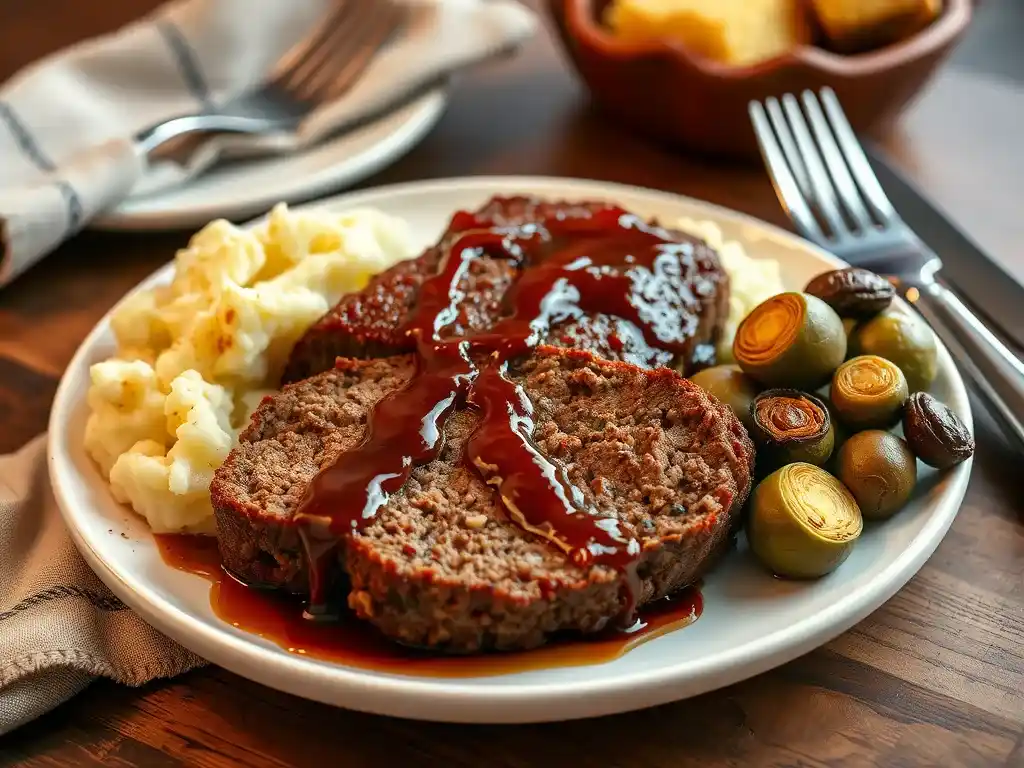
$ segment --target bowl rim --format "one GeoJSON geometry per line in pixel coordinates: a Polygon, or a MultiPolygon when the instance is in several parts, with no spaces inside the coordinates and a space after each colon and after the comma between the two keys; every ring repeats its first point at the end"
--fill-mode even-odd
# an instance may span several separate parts
{"type": "Polygon", "coordinates": [[[669,57],[690,68],[719,79],[738,80],[769,75],[775,72],[800,66],[839,76],[867,76],[887,72],[903,66],[950,45],[966,28],[972,19],[972,0],[945,0],[941,14],[936,20],[914,35],[875,51],[849,55],[839,54],[808,44],[804,44],[771,59],[744,66],[731,65],[709,59],[692,52],[681,43],[668,39],[634,42],[621,40],[597,22],[593,8],[594,0],[550,0],[553,4],[561,5],[565,15],[565,27],[573,37],[611,57],[622,60],[658,57],[669,57]]]}

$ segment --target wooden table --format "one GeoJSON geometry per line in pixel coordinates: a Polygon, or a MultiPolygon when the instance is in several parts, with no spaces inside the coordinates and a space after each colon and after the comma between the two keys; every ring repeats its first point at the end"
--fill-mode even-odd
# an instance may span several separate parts
{"type": "MultiPolygon", "coordinates": [[[[689,701],[595,721],[516,727],[458,726],[408,722],[332,709],[274,691],[213,667],[135,690],[99,681],[77,698],[0,742],[0,765],[202,766],[377,765],[388,759],[402,764],[451,766],[930,765],[1024,766],[1024,510],[1019,457],[1011,454],[983,412],[978,415],[978,457],[965,504],[945,541],[921,572],[884,607],[832,643],[766,675],[689,701]]],[[[622,133],[593,112],[545,34],[519,59],[486,68],[460,82],[442,122],[417,149],[365,185],[460,174],[529,173],[591,177],[650,186],[705,198],[784,225],[782,214],[761,169],[715,165],[680,156],[622,133]]],[[[56,381],[80,340],[115,300],[185,243],[188,233],[125,235],[84,233],[0,294],[0,452],[11,450],[43,430],[56,381]]],[[[1010,172],[1024,161],[1018,128],[1024,118],[1024,94],[1018,84],[966,69],[948,71],[888,141],[898,160],[945,202],[963,201],[971,233],[1023,274],[1019,209],[1023,175],[1010,172]],[[1014,120],[1009,129],[991,119],[993,110],[1014,120]]],[[[4,4],[0,13],[0,80],[34,58],[73,40],[112,28],[154,3],[35,0],[4,4]]],[[[1012,67],[1016,35],[1003,36],[1002,46],[974,42],[971,56],[1012,67]]],[[[991,14],[1021,15],[1006,1],[987,4],[991,14]]],[[[982,24],[996,37],[1004,23],[982,24]]]]}

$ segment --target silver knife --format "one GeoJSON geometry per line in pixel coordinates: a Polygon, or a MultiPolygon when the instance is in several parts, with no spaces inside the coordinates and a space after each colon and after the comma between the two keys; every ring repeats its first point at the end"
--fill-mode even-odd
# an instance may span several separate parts
{"type": "Polygon", "coordinates": [[[966,233],[953,222],[950,216],[931,200],[889,160],[879,148],[866,143],[866,149],[875,173],[893,204],[910,227],[932,250],[942,254],[944,279],[955,287],[961,297],[1013,346],[1024,350],[1024,286],[990,256],[966,233]]]}

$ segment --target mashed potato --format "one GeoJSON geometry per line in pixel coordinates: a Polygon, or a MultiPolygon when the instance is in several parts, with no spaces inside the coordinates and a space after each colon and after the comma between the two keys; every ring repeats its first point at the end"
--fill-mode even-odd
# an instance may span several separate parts
{"type": "Polygon", "coordinates": [[[115,357],[92,366],[85,447],[109,479],[114,497],[132,506],[156,532],[213,532],[213,518],[209,495],[210,480],[258,403],[276,385],[293,343],[344,294],[361,289],[371,276],[412,255],[410,235],[405,222],[367,208],[344,213],[294,212],[279,204],[262,225],[246,231],[220,219],[204,227],[176,256],[172,283],[133,295],[118,308],[110,321],[119,346],[115,357]]]}
{"type": "Polygon", "coordinates": [[[742,319],[759,304],[769,298],[785,291],[781,277],[779,262],[775,260],[751,258],[739,242],[725,239],[720,227],[714,221],[686,219],[677,220],[677,228],[704,240],[719,253],[724,270],[729,274],[731,288],[729,312],[717,350],[718,363],[728,363],[733,361],[732,346],[736,331],[742,319]]]}

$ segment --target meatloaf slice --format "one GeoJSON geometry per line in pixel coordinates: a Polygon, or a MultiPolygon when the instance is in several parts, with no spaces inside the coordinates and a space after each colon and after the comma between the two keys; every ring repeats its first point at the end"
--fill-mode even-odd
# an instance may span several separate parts
{"type": "MultiPolygon", "coordinates": [[[[492,490],[462,460],[463,448],[479,417],[464,409],[447,420],[445,447],[436,461],[418,468],[367,527],[344,542],[340,561],[350,581],[349,607],[396,641],[451,652],[530,648],[557,631],[596,631],[621,610],[622,573],[601,564],[580,569],[550,543],[523,530],[507,516],[492,490]]],[[[535,409],[534,439],[542,451],[565,466],[572,481],[599,512],[616,516],[642,542],[640,604],[661,597],[698,579],[725,547],[751,485],[753,445],[733,413],[671,369],[648,370],[581,352],[543,346],[514,367],[511,377],[524,388],[535,409]]],[[[367,415],[377,401],[414,376],[412,355],[373,360],[338,360],[336,367],[265,400],[216,476],[211,488],[224,564],[246,581],[285,585],[299,594],[305,591],[305,559],[291,518],[311,478],[343,452],[358,445],[365,435],[367,415]]]]}
{"type": "MultiPolygon", "coordinates": [[[[573,203],[524,197],[495,197],[473,214],[457,213],[439,242],[417,258],[399,263],[371,280],[364,290],[345,297],[302,336],[292,351],[283,380],[291,383],[330,368],[336,357],[377,357],[412,351],[412,340],[402,332],[424,281],[436,273],[447,246],[458,233],[474,228],[516,225],[550,219],[581,219],[615,208],[608,203],[593,201],[573,203]]],[[[645,367],[670,366],[689,374],[697,365],[713,363],[714,347],[728,312],[729,282],[715,251],[701,241],[680,232],[669,232],[684,247],[674,250],[675,260],[666,279],[648,281],[658,290],[642,289],[647,310],[660,318],[673,337],[686,342],[681,354],[650,347],[632,322],[608,315],[586,316],[554,324],[545,341],[552,345],[593,351],[607,359],[628,361],[645,367]]],[[[499,257],[475,259],[458,287],[465,297],[455,321],[446,329],[446,334],[457,337],[489,328],[509,311],[502,301],[521,271],[510,261],[499,257]]]]}

